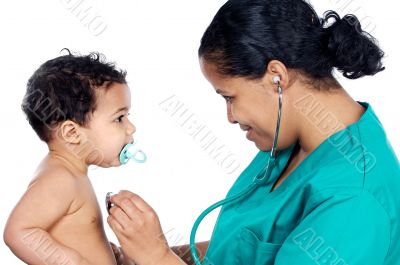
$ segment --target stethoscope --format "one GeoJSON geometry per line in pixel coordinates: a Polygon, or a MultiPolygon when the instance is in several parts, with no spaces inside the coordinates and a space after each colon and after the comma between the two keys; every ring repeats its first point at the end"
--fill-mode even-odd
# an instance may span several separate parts
{"type": "Polygon", "coordinates": [[[277,121],[276,129],[272,147],[267,165],[264,174],[255,176],[251,184],[246,188],[242,191],[238,193],[220,201],[212,205],[202,212],[195,222],[192,228],[190,236],[190,249],[192,257],[196,265],[202,265],[197,253],[195,245],[195,238],[196,232],[202,220],[211,212],[220,206],[234,203],[245,197],[252,192],[258,187],[267,182],[271,175],[273,168],[275,164],[277,151],[277,144],[280,127],[282,108],[282,89],[280,85],[280,76],[274,76],[273,81],[278,87],[279,99],[279,105],[277,121]]]}

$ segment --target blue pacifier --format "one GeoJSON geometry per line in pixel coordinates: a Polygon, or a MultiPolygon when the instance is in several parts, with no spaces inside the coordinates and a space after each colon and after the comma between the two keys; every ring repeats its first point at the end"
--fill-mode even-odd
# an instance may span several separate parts
{"type": "Polygon", "coordinates": [[[136,146],[136,143],[131,144],[131,143],[127,144],[126,144],[120,153],[119,158],[119,160],[121,164],[122,165],[126,164],[129,160],[130,159],[138,163],[143,163],[147,160],[147,156],[146,155],[141,149],[136,146]],[[139,155],[139,158],[136,157],[139,155]]]}

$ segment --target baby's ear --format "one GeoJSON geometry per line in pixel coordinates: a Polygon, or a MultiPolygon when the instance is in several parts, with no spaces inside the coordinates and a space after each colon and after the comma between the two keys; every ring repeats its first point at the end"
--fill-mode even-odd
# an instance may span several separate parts
{"type": "Polygon", "coordinates": [[[58,135],[65,141],[72,144],[79,144],[81,141],[80,129],[80,125],[70,120],[65,120],[60,126],[58,135]]]}

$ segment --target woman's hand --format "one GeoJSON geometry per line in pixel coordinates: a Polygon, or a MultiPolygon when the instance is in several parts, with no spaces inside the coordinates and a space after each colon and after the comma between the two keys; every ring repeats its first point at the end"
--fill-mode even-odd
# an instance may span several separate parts
{"type": "Polygon", "coordinates": [[[137,263],[145,265],[160,264],[167,264],[162,261],[171,258],[171,251],[164,236],[158,217],[154,210],[139,196],[129,191],[122,191],[111,197],[111,201],[114,205],[110,210],[110,215],[106,220],[116,235],[123,250],[126,255],[137,263]]]}

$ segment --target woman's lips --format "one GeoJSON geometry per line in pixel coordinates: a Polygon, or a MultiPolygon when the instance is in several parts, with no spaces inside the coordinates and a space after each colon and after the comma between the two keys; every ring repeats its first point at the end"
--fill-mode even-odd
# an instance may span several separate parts
{"type": "Polygon", "coordinates": [[[246,134],[246,138],[250,140],[251,135],[253,130],[252,129],[250,126],[240,125],[240,127],[242,130],[247,132],[246,134]]]}
{"type": "Polygon", "coordinates": [[[246,136],[246,138],[250,140],[252,130],[250,127],[247,131],[246,136]]]}

